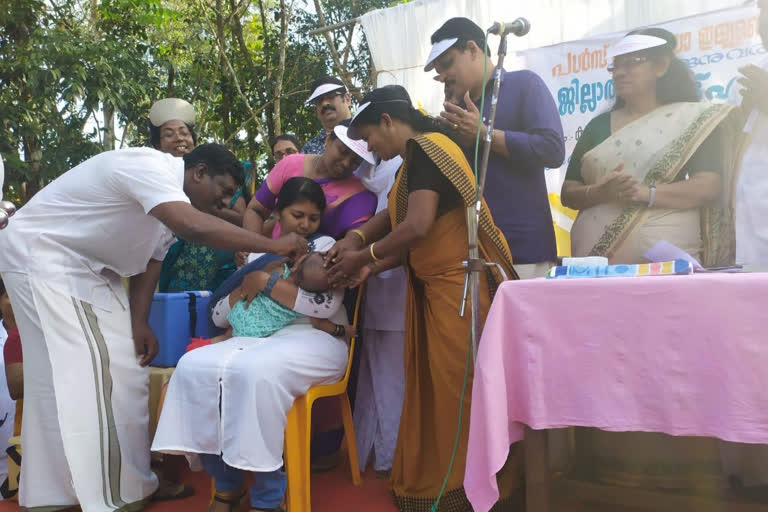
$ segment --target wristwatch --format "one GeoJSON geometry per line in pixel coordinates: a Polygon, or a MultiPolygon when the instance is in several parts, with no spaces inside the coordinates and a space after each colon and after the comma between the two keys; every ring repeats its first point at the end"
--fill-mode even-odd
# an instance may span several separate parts
{"type": "Polygon", "coordinates": [[[656,186],[654,185],[649,185],[649,195],[648,208],[650,208],[654,207],[656,200],[656,186]]]}

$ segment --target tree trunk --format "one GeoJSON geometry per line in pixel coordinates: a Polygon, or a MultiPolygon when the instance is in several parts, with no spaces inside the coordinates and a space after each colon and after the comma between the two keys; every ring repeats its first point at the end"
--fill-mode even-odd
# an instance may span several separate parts
{"type": "MultiPolygon", "coordinates": [[[[105,151],[109,151],[115,149],[115,128],[114,126],[115,112],[113,105],[103,101],[102,106],[104,126],[102,134],[102,146],[105,151]]],[[[101,40],[101,31],[99,26],[98,5],[98,0],[90,0],[90,29],[96,41],[101,40]]]]}
{"type": "MultiPolygon", "coordinates": [[[[332,36],[331,32],[327,31],[323,33],[329,47],[334,66],[339,74],[347,89],[355,98],[358,102],[362,100],[362,95],[359,89],[355,87],[351,79],[351,74],[342,63],[342,62],[332,36]]],[[[327,26],[323,12],[322,6],[320,0],[313,0],[318,18],[318,27],[323,28],[327,26]]]]}
{"type": "Polygon", "coordinates": [[[105,102],[103,105],[104,125],[103,132],[103,139],[102,144],[105,151],[115,150],[115,129],[114,122],[115,112],[113,106],[110,104],[105,102]]]}
{"type": "Polygon", "coordinates": [[[279,57],[274,89],[273,132],[276,136],[282,133],[281,116],[281,101],[286,62],[287,30],[287,23],[291,13],[286,11],[286,7],[285,0],[280,0],[280,28],[279,51],[279,57]]]}
{"type": "Polygon", "coordinates": [[[168,72],[168,83],[166,91],[166,95],[170,98],[175,96],[175,69],[171,63],[168,72]]]}
{"type": "Polygon", "coordinates": [[[30,136],[23,139],[24,147],[24,160],[29,164],[32,176],[30,180],[22,190],[22,201],[25,203],[36,193],[43,187],[41,174],[42,162],[42,148],[38,137],[30,136]]]}

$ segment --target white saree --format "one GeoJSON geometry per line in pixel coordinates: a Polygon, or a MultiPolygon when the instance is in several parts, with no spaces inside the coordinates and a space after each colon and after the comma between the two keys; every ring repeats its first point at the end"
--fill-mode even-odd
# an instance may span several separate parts
{"type": "MultiPolygon", "coordinates": [[[[622,128],[584,155],[582,161],[582,174],[585,184],[592,185],[620,164],[624,164],[624,171],[646,185],[668,183],[673,181],[688,160],[712,132],[729,114],[734,107],[700,102],[696,103],[676,103],[665,105],[622,128]]],[[[576,256],[606,256],[612,264],[645,262],[642,255],[660,240],[667,240],[696,257],[715,260],[720,257],[703,254],[713,235],[701,226],[710,216],[702,216],[703,208],[683,209],[648,208],[641,205],[629,205],[618,203],[605,203],[580,211],[571,230],[572,254],[576,256]]]]}

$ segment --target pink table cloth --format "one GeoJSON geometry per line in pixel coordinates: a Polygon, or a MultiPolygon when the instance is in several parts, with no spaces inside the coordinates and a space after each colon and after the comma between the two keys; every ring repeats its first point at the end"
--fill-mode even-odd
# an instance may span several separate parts
{"type": "Polygon", "coordinates": [[[689,276],[517,281],[502,284],[491,307],[480,344],[474,378],[465,484],[466,493],[476,512],[487,512],[499,498],[495,475],[504,464],[511,444],[522,439],[525,424],[534,429],[586,426],[612,431],[647,431],[679,435],[708,436],[736,442],[768,444],[768,337],[763,326],[768,320],[768,274],[700,274],[689,276]]]}

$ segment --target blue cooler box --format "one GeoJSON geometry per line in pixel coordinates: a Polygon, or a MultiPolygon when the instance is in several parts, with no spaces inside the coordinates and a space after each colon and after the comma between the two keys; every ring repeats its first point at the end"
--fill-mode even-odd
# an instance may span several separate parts
{"type": "Polygon", "coordinates": [[[220,334],[221,330],[215,327],[210,317],[208,310],[212,292],[206,291],[192,291],[194,292],[155,293],[149,316],[149,325],[158,339],[159,351],[150,366],[165,367],[174,367],[183,355],[192,337],[210,338],[220,334]]]}

